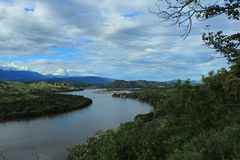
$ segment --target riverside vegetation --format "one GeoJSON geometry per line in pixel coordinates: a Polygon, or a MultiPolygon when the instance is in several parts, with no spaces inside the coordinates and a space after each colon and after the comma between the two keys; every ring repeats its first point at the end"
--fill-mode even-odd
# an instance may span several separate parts
{"type": "Polygon", "coordinates": [[[134,98],[152,104],[154,108],[154,112],[144,115],[140,115],[136,117],[134,121],[122,125],[116,130],[99,131],[95,136],[88,139],[87,143],[80,145],[76,145],[68,148],[67,160],[114,159],[124,160],[128,159],[135,160],[135,159],[152,160],[168,159],[173,160],[226,160],[236,160],[240,159],[240,71],[240,60],[236,65],[232,66],[231,70],[221,69],[216,73],[210,72],[208,77],[202,77],[203,84],[195,86],[191,86],[189,81],[182,83],[178,82],[173,87],[163,90],[148,91],[118,95],[115,96],[134,98]]]}
{"type": "Polygon", "coordinates": [[[83,89],[77,88],[68,83],[58,83],[52,84],[43,82],[31,83],[6,82],[5,82],[0,82],[0,120],[7,120],[19,118],[38,116],[51,114],[60,113],[77,109],[87,107],[92,103],[91,99],[81,96],[67,95],[59,94],[58,92],[66,91],[81,90],[83,89]]]}

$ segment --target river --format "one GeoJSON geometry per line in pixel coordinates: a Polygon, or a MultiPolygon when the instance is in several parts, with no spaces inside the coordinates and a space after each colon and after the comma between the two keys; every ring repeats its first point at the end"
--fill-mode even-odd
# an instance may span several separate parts
{"type": "Polygon", "coordinates": [[[72,144],[84,143],[89,136],[93,136],[96,131],[110,129],[108,128],[115,129],[122,123],[132,121],[136,115],[151,112],[151,107],[147,104],[136,101],[136,100],[112,98],[111,94],[100,94],[94,93],[100,90],[84,90],[86,91],[69,92],[64,94],[83,95],[92,99],[93,100],[93,104],[87,108],[53,116],[47,116],[39,118],[4,122],[0,123],[0,160],[2,155],[8,160],[63,160],[66,155],[66,148],[72,144]]]}

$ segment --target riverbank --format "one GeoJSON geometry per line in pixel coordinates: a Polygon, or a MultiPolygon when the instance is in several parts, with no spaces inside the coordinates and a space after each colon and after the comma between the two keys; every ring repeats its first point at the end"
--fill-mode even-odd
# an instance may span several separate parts
{"type": "Polygon", "coordinates": [[[57,92],[75,91],[83,89],[76,88],[69,86],[56,85],[45,83],[39,82],[41,83],[34,83],[28,84],[24,83],[4,82],[0,82],[0,121],[12,120],[15,119],[40,116],[61,113],[87,107],[92,104],[92,100],[88,98],[82,97],[84,96],[64,95],[57,92]]]}
{"type": "Polygon", "coordinates": [[[100,94],[118,94],[129,93],[132,91],[130,90],[119,90],[107,89],[103,89],[105,90],[95,91],[95,93],[100,94]]]}
{"type": "Polygon", "coordinates": [[[128,98],[134,98],[152,104],[154,109],[152,113],[137,115],[134,121],[123,124],[116,130],[108,130],[103,132],[99,132],[94,136],[89,138],[87,143],[73,146],[68,149],[67,160],[73,160],[77,159],[81,160],[90,159],[116,159],[123,160],[127,159],[131,160],[140,159],[158,159],[181,160],[186,160],[191,159],[195,160],[204,159],[214,160],[219,159],[240,159],[240,139],[239,135],[240,131],[240,112],[239,108],[240,98],[240,92],[239,88],[240,80],[235,74],[235,72],[228,71],[223,69],[215,74],[211,74],[207,77],[203,77],[203,84],[195,86],[191,86],[189,81],[182,83],[180,81],[170,88],[162,91],[147,91],[127,94],[113,95],[113,97],[128,98]]]}
{"type": "Polygon", "coordinates": [[[143,91],[139,90],[138,92],[124,93],[116,93],[112,94],[112,97],[115,98],[128,98],[133,99],[146,103],[150,104],[151,106],[155,106],[157,104],[161,97],[160,95],[161,95],[160,93],[167,91],[165,90],[151,90],[143,91]]]}

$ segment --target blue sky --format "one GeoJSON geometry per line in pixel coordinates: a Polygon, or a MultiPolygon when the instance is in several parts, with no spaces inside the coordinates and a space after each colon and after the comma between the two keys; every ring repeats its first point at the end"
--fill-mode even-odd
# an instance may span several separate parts
{"type": "Polygon", "coordinates": [[[155,10],[155,0],[114,0],[116,1],[102,0],[101,2],[94,0],[62,0],[60,4],[59,1],[55,0],[42,1],[38,0],[5,0],[0,2],[0,68],[12,68],[36,71],[45,74],[77,76],[94,75],[119,79],[134,80],[139,79],[163,81],[175,79],[188,79],[199,80],[202,75],[206,75],[211,70],[216,70],[223,67],[227,67],[227,62],[223,59],[217,59],[209,62],[209,57],[216,53],[202,44],[201,34],[204,30],[205,25],[210,24],[212,30],[223,30],[228,33],[240,31],[235,22],[227,20],[226,17],[222,16],[212,20],[202,22],[198,21],[194,21],[193,28],[191,33],[185,41],[181,36],[184,32],[183,28],[179,28],[175,26],[170,27],[168,24],[164,23],[156,16],[150,13],[149,9],[155,10]]]}

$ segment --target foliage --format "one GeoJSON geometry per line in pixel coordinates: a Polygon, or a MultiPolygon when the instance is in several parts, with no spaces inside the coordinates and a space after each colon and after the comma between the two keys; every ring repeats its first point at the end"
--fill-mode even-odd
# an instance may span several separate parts
{"type": "Polygon", "coordinates": [[[113,94],[113,97],[123,98],[127,98],[136,99],[142,102],[146,102],[147,103],[154,106],[162,96],[162,95],[158,93],[163,90],[148,90],[144,91],[136,92],[129,93],[113,94]]]}
{"type": "Polygon", "coordinates": [[[116,159],[123,160],[127,159],[132,160],[138,159],[147,160],[167,160],[186,160],[190,159],[195,160],[226,160],[224,159],[232,160],[240,158],[240,107],[240,80],[233,70],[228,71],[223,68],[216,73],[210,71],[209,76],[203,78],[203,85],[191,86],[189,80],[183,84],[180,82],[176,83],[174,87],[163,91],[150,91],[127,94],[124,94],[125,97],[137,98],[149,103],[155,104],[153,113],[137,116],[134,121],[121,125],[116,131],[110,130],[103,132],[99,132],[95,137],[91,137],[85,144],[69,147],[67,159],[72,160],[91,159],[116,159]]]}

